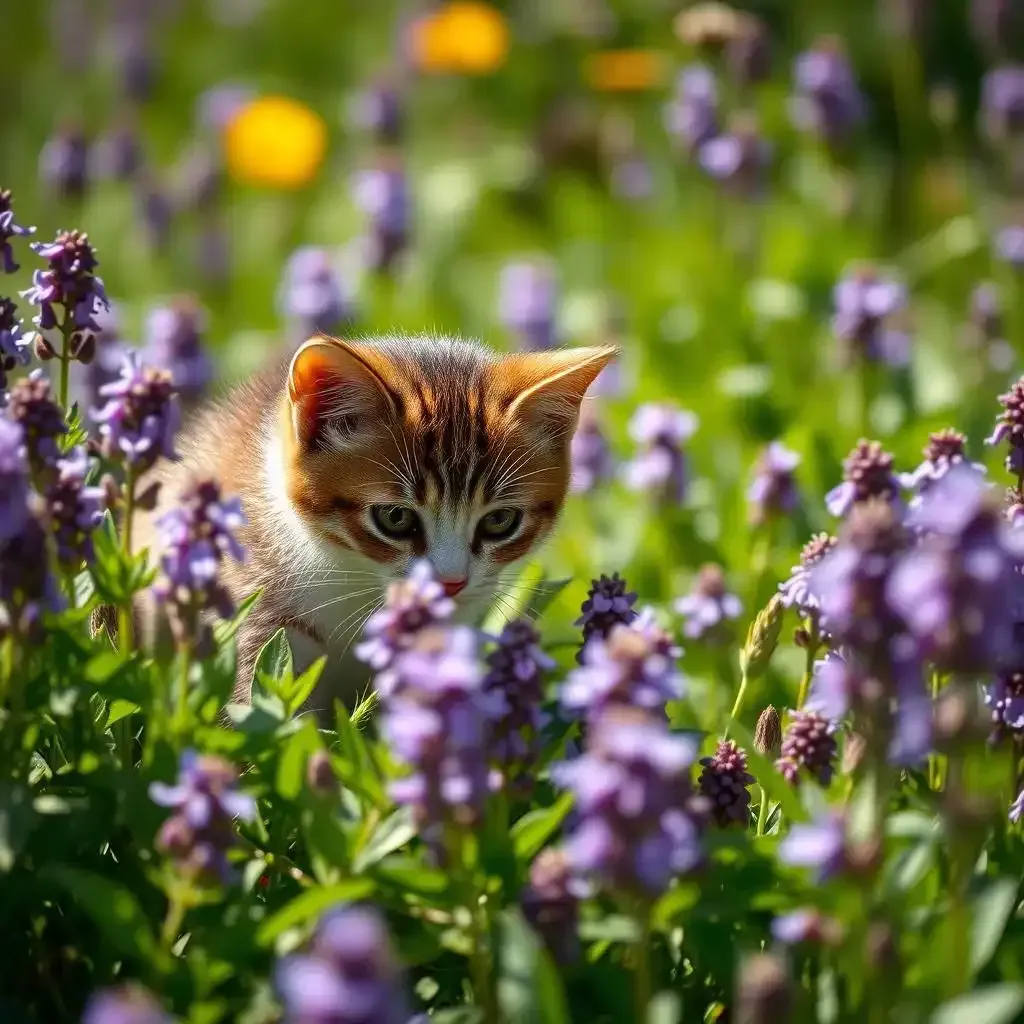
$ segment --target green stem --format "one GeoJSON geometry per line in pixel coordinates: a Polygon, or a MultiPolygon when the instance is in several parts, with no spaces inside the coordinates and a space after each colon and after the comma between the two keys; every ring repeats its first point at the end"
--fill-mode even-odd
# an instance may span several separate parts
{"type": "Polygon", "coordinates": [[[767,822],[768,810],[768,795],[765,789],[761,787],[760,801],[758,817],[756,829],[756,835],[759,837],[765,835],[765,827],[767,822]]]}
{"type": "Polygon", "coordinates": [[[723,735],[723,740],[728,739],[730,729],[732,725],[737,719],[743,707],[749,682],[748,674],[745,669],[741,673],[741,679],[731,711],[723,735]]]}
{"type": "Polygon", "coordinates": [[[820,638],[816,614],[811,614],[808,618],[806,627],[808,636],[804,672],[801,678],[798,695],[796,710],[800,710],[806,701],[813,676],[814,665],[820,644],[820,638]]]}
{"type": "Polygon", "coordinates": [[[633,979],[634,1013],[633,1017],[637,1024],[643,1024],[647,1019],[652,993],[652,985],[650,956],[651,934],[650,908],[644,905],[638,913],[640,934],[634,949],[635,961],[633,979]]]}
{"type": "Polygon", "coordinates": [[[175,887],[174,892],[170,895],[168,909],[161,930],[161,944],[166,951],[171,951],[181,929],[187,909],[187,900],[183,897],[179,882],[175,887]]]}
{"type": "Polygon", "coordinates": [[[69,329],[71,317],[70,311],[65,317],[64,322],[61,326],[61,349],[59,357],[60,366],[58,400],[62,410],[67,414],[68,403],[70,354],[68,342],[70,333],[69,329]]]}
{"type": "Polygon", "coordinates": [[[180,669],[176,724],[179,735],[184,738],[187,729],[189,714],[188,704],[189,690],[189,680],[191,664],[191,650],[187,644],[182,644],[179,648],[180,669]]]}
{"type": "MultiPolygon", "coordinates": [[[[124,513],[122,525],[121,546],[126,559],[132,556],[132,535],[135,506],[135,476],[134,471],[130,466],[126,472],[124,487],[124,513]]],[[[121,653],[127,656],[134,647],[134,626],[133,609],[130,605],[119,609],[118,646],[121,653]]]]}

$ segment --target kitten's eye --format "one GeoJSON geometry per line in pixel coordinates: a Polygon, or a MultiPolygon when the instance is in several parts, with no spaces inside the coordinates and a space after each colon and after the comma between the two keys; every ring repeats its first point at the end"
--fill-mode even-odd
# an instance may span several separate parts
{"type": "Polygon", "coordinates": [[[422,531],[422,526],[419,516],[411,507],[399,505],[373,505],[370,510],[374,525],[387,537],[395,540],[408,539],[417,535],[422,531]]]}
{"type": "Polygon", "coordinates": [[[502,508],[493,510],[482,517],[478,525],[478,533],[484,539],[494,541],[509,539],[518,529],[522,519],[522,511],[514,508],[502,508]]]}

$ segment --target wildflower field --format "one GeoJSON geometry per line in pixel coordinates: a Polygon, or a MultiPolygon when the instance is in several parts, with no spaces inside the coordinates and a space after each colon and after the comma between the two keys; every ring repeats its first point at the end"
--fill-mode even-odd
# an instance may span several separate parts
{"type": "Polygon", "coordinates": [[[335,0],[43,0],[4,7],[0,134],[0,1020],[14,1024],[409,1024],[815,1023],[1004,1024],[1024,1020],[1024,68],[1024,1],[683,3],[679,0],[465,0],[340,4],[335,0]],[[283,631],[268,637],[255,667],[252,704],[233,703],[237,629],[261,598],[232,602],[220,581],[247,510],[214,479],[196,479],[161,523],[161,547],[134,551],[125,524],[155,501],[153,481],[196,406],[320,331],[345,337],[401,332],[459,334],[503,350],[614,343],[622,353],[591,388],[572,447],[572,489],[558,530],[476,626],[451,624],[452,605],[426,562],[375,596],[353,646],[378,675],[379,690],[336,712],[331,730],[300,711],[324,666],[296,664],[283,631]],[[173,626],[174,645],[151,650],[131,611],[147,590],[173,626]]]}

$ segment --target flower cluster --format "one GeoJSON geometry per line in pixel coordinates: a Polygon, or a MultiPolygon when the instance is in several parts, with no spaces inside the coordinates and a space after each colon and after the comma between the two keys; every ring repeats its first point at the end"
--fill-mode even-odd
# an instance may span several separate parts
{"type": "Polygon", "coordinates": [[[837,748],[831,723],[823,717],[813,712],[800,711],[793,714],[782,741],[780,758],[776,762],[776,766],[786,781],[795,786],[799,781],[801,771],[817,780],[820,785],[827,787],[832,781],[837,748]]]}
{"type": "Polygon", "coordinates": [[[60,455],[60,441],[68,431],[62,410],[52,397],[50,383],[38,369],[29,376],[18,381],[10,390],[6,415],[21,427],[23,440],[33,472],[41,476],[50,475],[60,455]]]}
{"type": "Polygon", "coordinates": [[[684,635],[692,639],[707,639],[713,641],[724,641],[729,638],[731,631],[730,623],[738,618],[742,611],[742,605],[738,597],[728,591],[723,570],[718,565],[706,564],[699,570],[692,591],[677,600],[674,605],[676,612],[684,617],[684,635]]]}
{"type": "Polygon", "coordinates": [[[277,965],[275,982],[286,1011],[286,1021],[296,1024],[408,1024],[411,1016],[402,991],[401,973],[391,950],[385,923],[377,911],[367,906],[349,905],[330,911],[320,922],[309,949],[286,957],[277,965]]]}
{"type": "Polygon", "coordinates": [[[1008,449],[1005,459],[1006,470],[1019,478],[1024,478],[1024,377],[1013,385],[1008,392],[998,397],[1003,410],[997,420],[995,429],[990,437],[986,439],[986,444],[995,446],[1006,443],[1008,449]]]}
{"type": "Polygon", "coordinates": [[[5,404],[7,396],[8,376],[16,367],[26,365],[30,357],[31,339],[24,336],[21,330],[21,321],[17,317],[17,306],[9,299],[0,297],[0,406],[5,404]]]}
{"type": "Polygon", "coordinates": [[[900,478],[893,470],[894,457],[884,450],[880,442],[861,439],[845,460],[843,481],[826,495],[826,506],[831,514],[838,517],[845,517],[855,505],[873,499],[881,499],[895,505],[899,505],[902,485],[900,478]]]}
{"type": "Polygon", "coordinates": [[[583,661],[583,653],[592,637],[607,638],[616,625],[631,623],[636,617],[637,613],[634,607],[639,595],[628,590],[625,580],[616,573],[609,577],[603,574],[592,581],[588,594],[581,607],[581,614],[574,624],[582,630],[582,640],[576,661],[583,661]]]}
{"type": "Polygon", "coordinates": [[[570,445],[571,469],[570,489],[576,493],[590,492],[613,475],[613,460],[611,450],[599,418],[590,406],[585,406],[581,413],[578,426],[570,445]]]}
{"type": "Polygon", "coordinates": [[[102,519],[106,500],[105,488],[86,485],[89,468],[89,462],[85,449],[78,447],[56,462],[56,476],[44,492],[46,517],[55,541],[57,560],[62,567],[70,571],[77,570],[83,562],[90,563],[93,557],[93,544],[92,535],[102,519]]]}
{"type": "Polygon", "coordinates": [[[235,844],[234,818],[252,822],[257,814],[255,800],[237,790],[238,773],[230,763],[219,757],[197,754],[189,749],[181,756],[177,784],[152,783],[148,792],[156,805],[173,809],[174,813],[163,822],[157,837],[157,847],[172,859],[183,872],[198,878],[229,878],[230,872],[227,855],[235,844]]]}
{"type": "Polygon", "coordinates": [[[699,422],[694,414],[669,405],[645,404],[637,410],[629,424],[630,436],[642,449],[626,468],[626,482],[633,490],[653,494],[656,499],[666,504],[684,504],[687,495],[688,481],[686,469],[686,457],[682,446],[696,431],[699,422]]]}
{"type": "Polygon", "coordinates": [[[944,477],[955,466],[965,466],[982,476],[986,471],[983,465],[968,461],[966,451],[966,436],[958,431],[948,428],[932,433],[929,438],[929,442],[923,451],[924,460],[913,472],[902,475],[901,479],[904,487],[916,494],[911,504],[915,508],[929,487],[944,477]]]}
{"type": "Polygon", "coordinates": [[[790,575],[779,587],[779,594],[786,607],[796,609],[802,617],[816,616],[819,608],[818,599],[810,585],[811,575],[814,569],[835,546],[837,542],[835,537],[821,532],[810,539],[801,550],[800,563],[792,568],[790,575]]]}
{"type": "Polygon", "coordinates": [[[718,134],[718,88],[713,72],[705,65],[693,65],[682,70],[676,80],[674,96],[665,110],[665,124],[668,132],[691,155],[699,152],[703,146],[718,134]]]}
{"type": "Polygon", "coordinates": [[[847,55],[841,42],[833,37],[818,41],[817,45],[797,58],[794,69],[795,91],[791,104],[792,117],[797,127],[818,136],[831,147],[844,144],[865,116],[865,102],[847,55]]]}
{"type": "Polygon", "coordinates": [[[213,366],[204,346],[203,337],[206,325],[204,313],[194,300],[186,297],[151,311],[147,320],[143,359],[148,365],[169,371],[175,391],[185,402],[196,402],[205,395],[213,376],[213,366]]]}
{"type": "Polygon", "coordinates": [[[173,1024],[173,1019],[151,993],[135,984],[128,984],[102,990],[93,995],[87,1003],[82,1019],[82,1024],[173,1024]]]}
{"type": "Polygon", "coordinates": [[[330,252],[322,248],[304,247],[295,251],[287,262],[278,294],[278,304],[284,316],[295,325],[296,330],[303,340],[318,332],[330,334],[352,319],[353,312],[349,298],[330,252]]]}
{"type": "Polygon", "coordinates": [[[842,277],[834,291],[834,304],[833,331],[843,347],[846,361],[863,360],[870,362],[883,362],[893,366],[905,366],[911,357],[906,334],[891,327],[891,321],[905,306],[907,301],[906,290],[899,282],[882,276],[872,268],[860,268],[842,277]]]}
{"type": "Polygon", "coordinates": [[[698,783],[700,793],[708,802],[713,820],[722,828],[732,825],[747,826],[749,819],[750,795],[747,787],[757,780],[747,771],[747,754],[732,741],[723,739],[718,745],[713,755],[699,760],[702,767],[698,783]]]}
{"type": "Polygon", "coordinates": [[[756,527],[793,513],[799,506],[800,500],[794,473],[801,460],[798,454],[786,448],[776,440],[766,447],[757,461],[754,478],[747,492],[750,521],[756,527]]]}
{"type": "Polygon", "coordinates": [[[520,348],[529,351],[547,350],[557,345],[556,319],[558,302],[558,285],[552,268],[545,263],[532,261],[520,261],[506,264],[500,275],[498,306],[500,320],[515,338],[520,348]]]}
{"type": "Polygon", "coordinates": [[[732,120],[728,131],[709,140],[700,148],[700,166],[715,179],[723,183],[729,191],[743,198],[754,199],[762,194],[772,157],[772,146],[762,135],[756,120],[748,116],[736,116],[732,120]]]}
{"type": "Polygon", "coordinates": [[[181,495],[177,506],[164,514],[157,522],[161,535],[160,575],[153,589],[154,595],[166,612],[175,640],[180,644],[191,644],[204,649],[210,639],[209,630],[202,617],[211,610],[226,619],[234,615],[234,603],[221,578],[221,568],[225,555],[242,562],[245,553],[234,532],[245,523],[239,498],[223,500],[219,484],[213,480],[199,480],[192,483],[181,495]]]}
{"type": "Polygon", "coordinates": [[[411,227],[411,201],[408,182],[404,171],[398,163],[388,162],[369,170],[364,171],[357,177],[354,189],[357,204],[369,219],[370,229],[367,245],[367,265],[374,271],[386,273],[392,271],[397,260],[408,246],[411,227]]]}

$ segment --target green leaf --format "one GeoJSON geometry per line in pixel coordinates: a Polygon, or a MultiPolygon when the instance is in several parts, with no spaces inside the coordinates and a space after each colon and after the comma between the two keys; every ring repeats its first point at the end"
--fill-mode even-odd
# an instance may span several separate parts
{"type": "Polygon", "coordinates": [[[352,879],[329,886],[307,889],[261,923],[256,932],[256,940],[260,946],[270,946],[281,935],[288,930],[305,924],[333,906],[363,900],[371,896],[375,888],[373,880],[364,877],[352,879]]]}
{"type": "Polygon", "coordinates": [[[9,872],[13,867],[31,829],[32,815],[26,788],[11,782],[3,782],[0,786],[0,874],[9,872]]]}
{"type": "Polygon", "coordinates": [[[516,821],[511,830],[515,855],[521,864],[532,860],[561,825],[573,804],[572,794],[564,793],[549,807],[529,811],[516,821]]]}
{"type": "Polygon", "coordinates": [[[656,901],[652,914],[652,926],[659,930],[667,930],[675,924],[677,917],[692,909],[698,902],[700,898],[700,888],[697,883],[682,880],[656,901]]]}
{"type": "Polygon", "coordinates": [[[214,628],[214,635],[218,645],[223,645],[234,639],[240,628],[248,618],[262,595],[262,590],[258,590],[240,602],[233,617],[229,620],[218,622],[214,628]]]}
{"type": "Polygon", "coordinates": [[[311,754],[320,748],[320,743],[314,726],[311,721],[307,726],[288,738],[281,747],[278,761],[275,787],[278,794],[288,800],[295,800],[305,788],[307,763],[311,754]]]}
{"type": "Polygon", "coordinates": [[[943,1004],[930,1017],[929,1024],[1011,1024],[1024,1007],[1024,983],[1003,983],[977,989],[943,1004]]]}
{"type": "Polygon", "coordinates": [[[636,921],[632,918],[622,914],[608,914],[602,918],[581,922],[579,929],[580,937],[586,941],[600,941],[614,943],[635,943],[640,938],[640,929],[636,921]]]}
{"type": "Polygon", "coordinates": [[[483,1024],[484,1018],[483,1011],[476,1007],[460,1007],[440,1011],[430,1016],[431,1024],[483,1024]]]}
{"type": "Polygon", "coordinates": [[[312,663],[286,690],[286,698],[289,716],[293,716],[299,712],[317,684],[327,663],[327,657],[323,656],[312,663]]]}
{"type": "Polygon", "coordinates": [[[102,876],[67,865],[44,865],[39,872],[41,877],[65,889],[83,908],[110,944],[122,954],[133,959],[152,961],[157,954],[157,943],[148,921],[135,896],[125,888],[102,876]]]}
{"type": "Polygon", "coordinates": [[[452,885],[452,877],[442,870],[424,865],[413,857],[399,854],[384,858],[373,868],[373,875],[403,892],[423,897],[435,903],[436,898],[448,892],[452,885]]]}
{"type": "Polygon", "coordinates": [[[412,819],[411,808],[401,807],[381,822],[374,830],[354,857],[353,868],[358,874],[404,846],[418,833],[412,819]]]}
{"type": "Polygon", "coordinates": [[[254,678],[271,692],[277,694],[286,690],[291,684],[294,678],[292,654],[285,629],[279,628],[263,646],[260,651],[255,665],[254,678]]]}
{"type": "Polygon", "coordinates": [[[528,925],[517,908],[511,907],[504,911],[498,923],[500,948],[500,972],[497,989],[502,1021],[511,1024],[568,1024],[570,1018],[568,1005],[559,975],[543,945],[528,925]]]}
{"type": "Polygon", "coordinates": [[[112,701],[109,706],[106,722],[106,726],[109,727],[119,721],[139,711],[139,705],[133,702],[119,698],[112,701]]]}
{"type": "Polygon", "coordinates": [[[973,977],[984,968],[995,954],[1018,900],[1019,882],[1010,878],[999,878],[988,886],[974,901],[970,935],[970,968],[973,977]]]}

